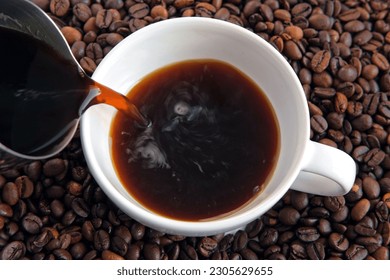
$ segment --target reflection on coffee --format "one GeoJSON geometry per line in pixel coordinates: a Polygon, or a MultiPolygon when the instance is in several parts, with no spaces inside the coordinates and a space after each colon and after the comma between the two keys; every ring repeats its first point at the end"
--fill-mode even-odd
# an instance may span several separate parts
{"type": "Polygon", "coordinates": [[[128,94],[129,98],[153,124],[145,130],[140,128],[122,114],[118,113],[113,122],[111,129],[113,161],[120,179],[131,195],[147,208],[162,215],[176,219],[193,221],[210,218],[237,209],[262,191],[274,168],[278,157],[280,140],[278,123],[271,105],[265,95],[253,81],[233,66],[216,60],[190,60],[166,66],[150,74],[135,85],[128,94]]]}

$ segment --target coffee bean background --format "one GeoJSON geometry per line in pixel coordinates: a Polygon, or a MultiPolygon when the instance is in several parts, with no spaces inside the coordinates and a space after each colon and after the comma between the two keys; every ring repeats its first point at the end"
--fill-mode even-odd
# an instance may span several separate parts
{"type": "Polygon", "coordinates": [[[31,0],[48,13],[62,31],[73,53],[88,74],[92,74],[105,55],[125,37],[143,27],[158,21],[176,17],[200,16],[228,21],[248,29],[266,40],[283,54],[299,77],[305,91],[311,118],[311,139],[340,149],[351,155],[356,162],[358,173],[352,190],[344,196],[324,197],[294,191],[290,191],[269,211],[236,233],[194,238],[161,233],[136,222],[122,212],[105,196],[88,171],[78,134],[63,152],[48,160],[32,162],[19,169],[7,170],[0,175],[0,259],[263,259],[389,259],[390,229],[390,126],[390,3],[383,0],[278,0],[31,0]]]}

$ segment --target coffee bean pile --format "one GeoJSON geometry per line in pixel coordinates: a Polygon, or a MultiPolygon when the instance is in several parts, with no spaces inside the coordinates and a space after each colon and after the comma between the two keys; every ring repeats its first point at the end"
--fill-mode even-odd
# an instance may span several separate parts
{"type": "Polygon", "coordinates": [[[340,149],[351,155],[356,162],[358,173],[352,190],[344,196],[324,197],[291,190],[268,212],[236,233],[198,238],[165,234],[151,229],[133,220],[118,209],[105,195],[88,172],[78,134],[62,153],[48,160],[31,162],[20,169],[7,170],[0,175],[0,259],[280,259],[389,259],[390,229],[389,211],[390,207],[390,100],[390,5],[388,1],[374,0],[226,0],[31,0],[48,13],[62,31],[75,56],[87,73],[91,74],[106,54],[125,37],[143,27],[168,18],[194,16],[209,17],[234,23],[252,31],[266,40],[283,54],[297,74],[305,91],[311,118],[311,139],[340,149]]]}

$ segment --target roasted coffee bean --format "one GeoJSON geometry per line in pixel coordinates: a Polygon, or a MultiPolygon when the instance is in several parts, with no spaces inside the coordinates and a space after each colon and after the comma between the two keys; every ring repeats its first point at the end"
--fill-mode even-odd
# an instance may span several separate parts
{"type": "Polygon", "coordinates": [[[125,259],[121,256],[109,250],[104,250],[102,253],[102,259],[105,260],[123,260],[125,259]]]}
{"type": "Polygon", "coordinates": [[[51,0],[50,5],[50,10],[53,15],[60,17],[64,16],[67,14],[70,7],[70,1],[68,0],[51,0]]]}
{"type": "Polygon", "coordinates": [[[372,57],[371,59],[373,64],[376,65],[379,69],[384,71],[389,70],[390,66],[389,62],[386,57],[383,54],[376,52],[372,55],[372,57]]]}
{"type": "Polygon", "coordinates": [[[141,240],[143,237],[145,233],[145,226],[142,225],[138,223],[134,223],[132,226],[130,231],[132,236],[134,240],[141,240]]]}
{"type": "Polygon", "coordinates": [[[246,226],[245,231],[247,232],[248,238],[253,238],[257,236],[260,232],[263,229],[264,225],[261,219],[258,219],[250,223],[246,226]]]}
{"type": "Polygon", "coordinates": [[[293,225],[297,224],[297,223],[300,218],[300,213],[295,209],[291,207],[285,207],[279,211],[278,217],[281,222],[286,225],[293,225]]]}
{"type": "Polygon", "coordinates": [[[150,10],[149,6],[145,3],[136,3],[129,8],[129,13],[131,17],[139,19],[139,18],[143,18],[148,15],[150,10]]]}
{"type": "Polygon", "coordinates": [[[389,248],[388,248],[384,246],[380,246],[373,254],[372,252],[372,257],[373,257],[377,260],[389,260],[389,248]]]}
{"type": "Polygon", "coordinates": [[[9,243],[4,247],[0,250],[0,260],[16,260],[20,259],[25,256],[26,250],[26,246],[20,241],[13,241],[9,243]]]}
{"type": "Polygon", "coordinates": [[[7,182],[2,188],[2,200],[9,205],[12,206],[17,204],[21,195],[16,184],[12,182],[7,182]]]}
{"type": "Polygon", "coordinates": [[[348,260],[362,260],[366,258],[368,254],[368,251],[363,246],[355,244],[353,244],[346,250],[345,254],[348,260]]]}
{"type": "Polygon", "coordinates": [[[307,254],[309,259],[316,260],[324,260],[326,256],[325,250],[325,246],[321,243],[316,241],[317,242],[308,243],[308,245],[306,247],[307,254]]]}
{"type": "Polygon", "coordinates": [[[206,258],[211,256],[217,248],[218,244],[214,239],[207,237],[203,237],[198,244],[198,251],[203,257],[207,257],[206,258]]]}
{"type": "Polygon", "coordinates": [[[43,225],[42,220],[37,216],[35,214],[29,213],[22,219],[22,226],[25,231],[31,234],[35,234],[39,233],[43,225]]]}
{"type": "Polygon", "coordinates": [[[319,73],[323,72],[328,66],[330,61],[331,56],[329,51],[324,50],[316,53],[313,57],[311,61],[311,67],[314,72],[319,73]]]}
{"type": "Polygon", "coordinates": [[[347,250],[349,246],[349,242],[347,238],[341,234],[339,233],[331,233],[328,238],[328,242],[330,246],[330,247],[339,252],[343,252],[347,250]]]}
{"type": "Polygon", "coordinates": [[[297,43],[292,40],[289,40],[284,43],[283,53],[289,58],[293,60],[300,60],[302,57],[302,53],[297,43]]]}
{"type": "Polygon", "coordinates": [[[141,247],[137,244],[131,244],[128,249],[127,253],[126,254],[126,259],[133,260],[138,260],[140,258],[141,252],[141,247]]]}
{"type": "Polygon", "coordinates": [[[92,12],[90,8],[87,4],[83,3],[79,3],[73,6],[73,13],[76,17],[76,18],[82,22],[86,22],[88,19],[92,17],[92,12]]]}
{"type": "Polygon", "coordinates": [[[335,89],[331,88],[329,88],[315,87],[313,91],[315,95],[316,96],[320,98],[329,99],[327,98],[332,98],[336,93],[335,89]]]}
{"type": "Polygon", "coordinates": [[[354,119],[351,123],[353,128],[354,128],[360,131],[365,131],[371,128],[373,124],[373,120],[371,116],[367,114],[362,114],[362,115],[354,119]]]}
{"type": "Polygon", "coordinates": [[[88,205],[83,198],[76,198],[72,200],[71,207],[76,214],[81,217],[85,218],[89,216],[90,210],[89,206],[88,205]]]}
{"type": "Polygon", "coordinates": [[[368,212],[370,208],[370,203],[368,199],[363,198],[354,205],[351,211],[351,218],[355,221],[360,221],[368,212]]]}
{"type": "Polygon", "coordinates": [[[195,249],[190,245],[184,245],[181,249],[179,254],[179,258],[185,260],[197,260],[198,258],[198,256],[195,249]]]}
{"type": "Polygon", "coordinates": [[[94,235],[94,248],[99,251],[107,250],[110,246],[110,239],[109,235],[106,231],[102,230],[97,230],[94,235]]]}
{"type": "Polygon", "coordinates": [[[312,242],[317,240],[320,236],[316,228],[312,227],[299,227],[296,231],[297,236],[301,241],[306,242],[312,242]]]}
{"type": "Polygon", "coordinates": [[[310,26],[318,30],[327,30],[331,28],[332,26],[332,21],[330,17],[326,15],[322,14],[314,14],[310,16],[309,19],[310,26]]]}
{"type": "Polygon", "coordinates": [[[248,248],[243,248],[239,253],[241,256],[243,260],[258,260],[258,258],[257,254],[250,249],[248,248]]]}
{"type": "Polygon", "coordinates": [[[279,234],[277,230],[273,228],[265,228],[259,236],[259,242],[262,247],[267,247],[271,245],[276,244],[277,240],[278,240],[279,234]]]}
{"type": "Polygon", "coordinates": [[[96,64],[91,58],[87,57],[84,57],[80,60],[80,64],[85,71],[90,74],[94,72],[97,66],[96,64]]]}
{"type": "Polygon", "coordinates": [[[339,211],[344,207],[345,203],[345,198],[342,196],[326,196],[328,197],[324,197],[324,206],[329,210],[333,212],[335,212],[339,211]]]}
{"type": "Polygon", "coordinates": [[[320,115],[315,115],[311,117],[310,121],[311,127],[315,132],[320,134],[325,132],[328,127],[327,120],[326,122],[325,118],[320,115]]]}
{"type": "Polygon", "coordinates": [[[87,252],[87,248],[85,244],[81,242],[78,242],[71,246],[70,251],[69,251],[72,257],[72,259],[83,259],[87,252]]]}
{"type": "Polygon", "coordinates": [[[232,250],[236,252],[240,251],[241,250],[245,247],[246,247],[248,241],[248,237],[246,232],[241,230],[234,235],[234,237],[232,245],[232,250]]]}
{"type": "Polygon", "coordinates": [[[299,243],[294,243],[290,246],[289,259],[290,259],[294,260],[307,259],[307,253],[305,248],[303,244],[299,243]]]}

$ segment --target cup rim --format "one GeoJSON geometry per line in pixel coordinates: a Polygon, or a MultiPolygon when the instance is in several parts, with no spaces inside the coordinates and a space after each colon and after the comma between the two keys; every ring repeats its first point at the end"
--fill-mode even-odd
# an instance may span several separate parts
{"type": "Polygon", "coordinates": [[[110,199],[123,211],[131,217],[149,227],[160,230],[167,233],[178,234],[189,236],[201,236],[227,232],[244,226],[250,222],[258,218],[278,202],[290,187],[299,173],[304,156],[304,151],[309,140],[309,115],[303,90],[300,81],[286,59],[266,41],[259,36],[244,28],[231,23],[220,20],[196,17],[190,17],[188,18],[178,18],[161,21],[147,26],[133,33],[120,42],[103,60],[96,70],[92,78],[98,77],[100,72],[107,70],[107,67],[114,67],[116,59],[109,59],[114,57],[116,52],[121,49],[126,48],[126,41],[140,39],[145,32],[154,32],[165,29],[173,25],[179,25],[183,27],[196,24],[202,24],[210,28],[210,24],[218,27],[245,34],[248,39],[255,40],[261,44],[276,57],[293,79],[291,83],[298,88],[301,93],[299,98],[303,108],[306,122],[305,126],[305,130],[300,138],[302,141],[300,147],[297,147],[297,164],[293,167],[280,184],[277,189],[264,200],[259,207],[254,207],[245,212],[223,218],[219,220],[195,221],[183,221],[165,217],[152,212],[147,209],[142,209],[131,203],[116,190],[112,185],[97,162],[96,154],[89,142],[92,141],[91,137],[88,133],[90,126],[88,114],[82,115],[80,130],[82,143],[86,160],[92,174],[99,185],[110,199]]]}

